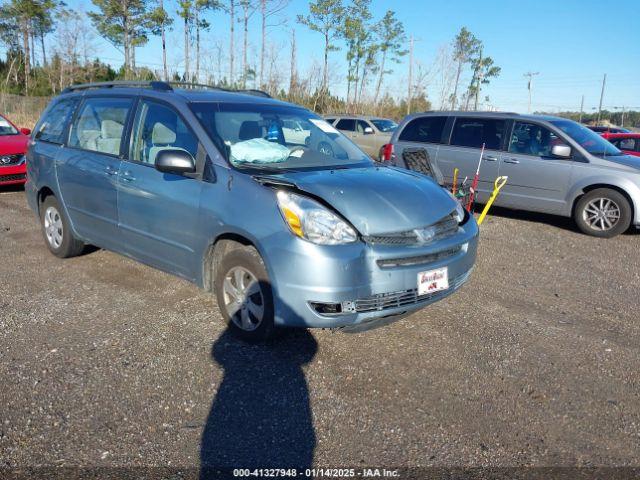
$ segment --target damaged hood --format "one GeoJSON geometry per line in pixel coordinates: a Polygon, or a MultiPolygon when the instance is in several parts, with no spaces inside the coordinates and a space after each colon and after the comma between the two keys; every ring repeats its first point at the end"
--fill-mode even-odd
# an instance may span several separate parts
{"type": "Polygon", "coordinates": [[[293,184],[300,190],[321,198],[332,206],[363,235],[373,235],[411,230],[433,224],[452,212],[456,206],[455,202],[442,187],[430,179],[406,170],[389,167],[371,167],[302,172],[290,172],[274,175],[268,175],[271,179],[293,184]]]}

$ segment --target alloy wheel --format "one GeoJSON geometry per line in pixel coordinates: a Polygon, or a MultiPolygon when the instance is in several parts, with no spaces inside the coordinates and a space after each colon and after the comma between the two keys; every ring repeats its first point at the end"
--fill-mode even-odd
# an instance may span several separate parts
{"type": "Polygon", "coordinates": [[[585,207],[583,211],[583,221],[593,229],[600,231],[608,231],[615,227],[621,218],[621,213],[619,205],[609,198],[602,197],[591,200],[585,207]]]}
{"type": "Polygon", "coordinates": [[[235,325],[241,329],[247,331],[252,331],[259,327],[264,317],[265,309],[264,297],[258,279],[249,270],[238,266],[230,269],[225,276],[222,288],[223,292],[224,302],[227,313],[235,325]]]}
{"type": "Polygon", "coordinates": [[[56,208],[50,205],[46,210],[44,216],[44,228],[46,237],[48,242],[52,248],[57,249],[62,245],[63,239],[63,223],[60,214],[56,208]]]}

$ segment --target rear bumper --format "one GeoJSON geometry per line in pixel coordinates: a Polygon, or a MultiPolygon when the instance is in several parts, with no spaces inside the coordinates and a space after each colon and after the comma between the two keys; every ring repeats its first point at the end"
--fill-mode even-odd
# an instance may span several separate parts
{"type": "Polygon", "coordinates": [[[338,246],[317,246],[293,237],[289,233],[289,240],[271,248],[267,257],[269,273],[274,287],[276,323],[283,326],[330,328],[344,327],[345,331],[360,331],[386,324],[406,316],[452,294],[468,280],[475,261],[478,237],[478,228],[474,220],[470,219],[454,236],[424,247],[375,246],[363,243],[338,246]],[[419,296],[417,291],[418,273],[447,266],[449,279],[449,288],[435,293],[419,296]],[[414,257],[427,258],[424,264],[420,262],[402,266],[381,267],[385,260],[414,257]],[[340,304],[346,310],[339,313],[320,313],[314,308],[314,304],[340,304]],[[426,257],[446,251],[454,253],[440,257],[426,257]]]}
{"type": "Polygon", "coordinates": [[[27,164],[23,163],[19,165],[5,166],[0,166],[0,185],[24,184],[26,181],[26,165],[27,164]]]}

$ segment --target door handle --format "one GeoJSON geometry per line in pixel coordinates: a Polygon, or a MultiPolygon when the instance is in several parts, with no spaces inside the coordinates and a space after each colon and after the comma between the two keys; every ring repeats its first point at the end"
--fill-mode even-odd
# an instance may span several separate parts
{"type": "Polygon", "coordinates": [[[497,161],[497,157],[493,155],[484,155],[483,158],[485,161],[489,161],[494,162],[492,161],[497,161]]]}
{"type": "Polygon", "coordinates": [[[507,158],[503,160],[505,164],[506,163],[513,164],[518,164],[520,163],[518,159],[514,158],[507,158]]]}
{"type": "Polygon", "coordinates": [[[122,176],[122,178],[124,181],[131,182],[135,180],[135,177],[129,171],[125,171],[122,176]]]}
{"type": "Polygon", "coordinates": [[[117,170],[110,166],[107,166],[104,171],[107,175],[112,176],[117,175],[117,170]]]}

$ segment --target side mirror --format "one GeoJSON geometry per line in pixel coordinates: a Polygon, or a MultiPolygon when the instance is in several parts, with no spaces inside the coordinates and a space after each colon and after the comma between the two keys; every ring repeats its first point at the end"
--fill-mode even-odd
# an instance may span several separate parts
{"type": "Polygon", "coordinates": [[[374,132],[373,128],[371,127],[365,127],[364,132],[364,134],[373,134],[374,132]]]}
{"type": "Polygon", "coordinates": [[[20,132],[25,135],[30,135],[32,131],[28,128],[19,128],[20,132]]]}
{"type": "Polygon", "coordinates": [[[570,158],[571,156],[571,147],[567,145],[556,145],[552,147],[551,152],[552,156],[560,158],[570,158]]]}
{"type": "Polygon", "coordinates": [[[178,149],[166,149],[159,152],[156,157],[155,164],[155,169],[161,172],[175,174],[194,173],[196,170],[195,159],[186,151],[178,149]]]}

